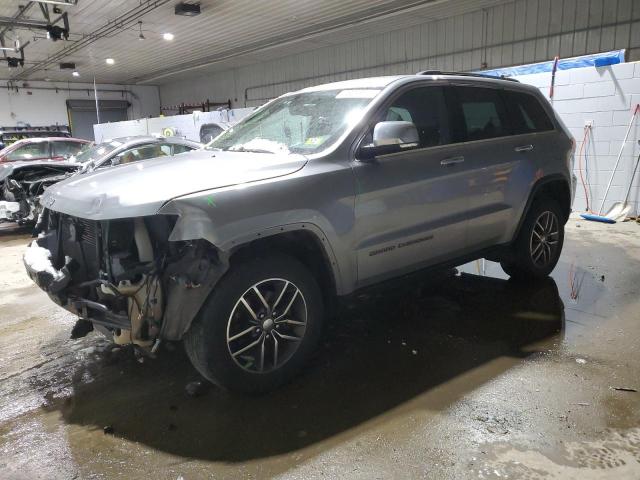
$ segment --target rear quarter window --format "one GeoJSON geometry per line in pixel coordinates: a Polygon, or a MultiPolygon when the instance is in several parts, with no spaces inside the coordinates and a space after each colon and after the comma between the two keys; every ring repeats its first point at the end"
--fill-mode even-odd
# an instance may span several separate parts
{"type": "Polygon", "coordinates": [[[533,95],[527,93],[512,91],[504,91],[503,94],[508,108],[512,123],[513,134],[522,134],[539,132],[553,130],[554,126],[546,111],[538,99],[533,95]]]}

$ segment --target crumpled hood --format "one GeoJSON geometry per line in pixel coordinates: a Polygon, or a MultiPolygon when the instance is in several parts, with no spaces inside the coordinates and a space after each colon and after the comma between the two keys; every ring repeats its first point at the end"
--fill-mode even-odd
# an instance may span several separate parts
{"type": "Polygon", "coordinates": [[[89,174],[75,176],[49,187],[42,196],[41,202],[46,208],[67,214],[93,220],[101,220],[154,215],[163,204],[174,198],[196,192],[273,178],[293,173],[301,169],[306,164],[306,157],[298,155],[199,150],[170,157],[157,158],[96,171],[89,174]]]}

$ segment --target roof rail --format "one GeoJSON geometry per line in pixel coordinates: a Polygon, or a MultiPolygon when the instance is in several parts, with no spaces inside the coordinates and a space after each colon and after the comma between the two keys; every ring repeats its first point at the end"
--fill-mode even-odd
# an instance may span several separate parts
{"type": "Polygon", "coordinates": [[[461,72],[454,72],[434,70],[428,70],[424,71],[416,72],[416,75],[440,75],[463,76],[481,78],[495,79],[499,79],[506,80],[519,83],[519,80],[511,77],[507,77],[503,75],[499,76],[494,76],[486,74],[479,73],[461,72]]]}

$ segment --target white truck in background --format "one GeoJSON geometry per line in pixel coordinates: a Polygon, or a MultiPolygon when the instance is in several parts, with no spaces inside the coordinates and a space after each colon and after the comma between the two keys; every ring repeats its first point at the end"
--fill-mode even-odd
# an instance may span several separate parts
{"type": "Polygon", "coordinates": [[[239,108],[209,112],[201,112],[197,111],[190,114],[170,116],[164,116],[116,122],[97,124],[93,126],[95,142],[100,143],[109,139],[130,136],[146,135],[163,136],[172,136],[185,138],[189,140],[206,143],[223,131],[229,128],[253,111],[253,108],[239,108]]]}

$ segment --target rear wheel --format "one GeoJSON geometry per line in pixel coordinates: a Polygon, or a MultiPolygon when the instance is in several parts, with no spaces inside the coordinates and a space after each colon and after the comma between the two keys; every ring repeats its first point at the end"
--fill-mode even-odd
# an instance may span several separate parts
{"type": "Polygon", "coordinates": [[[186,351],[196,369],[211,382],[230,390],[252,393],[268,391],[291,379],[305,364],[320,338],[323,316],[322,297],[317,283],[307,268],[294,258],[279,254],[268,257],[250,260],[236,266],[221,280],[185,337],[186,351]]]}
{"type": "Polygon", "coordinates": [[[564,225],[562,212],[556,201],[552,199],[540,199],[535,201],[527,215],[513,247],[513,253],[508,260],[504,260],[500,263],[504,271],[512,277],[522,279],[539,279],[548,276],[555,267],[561,254],[564,237],[564,225]]]}

